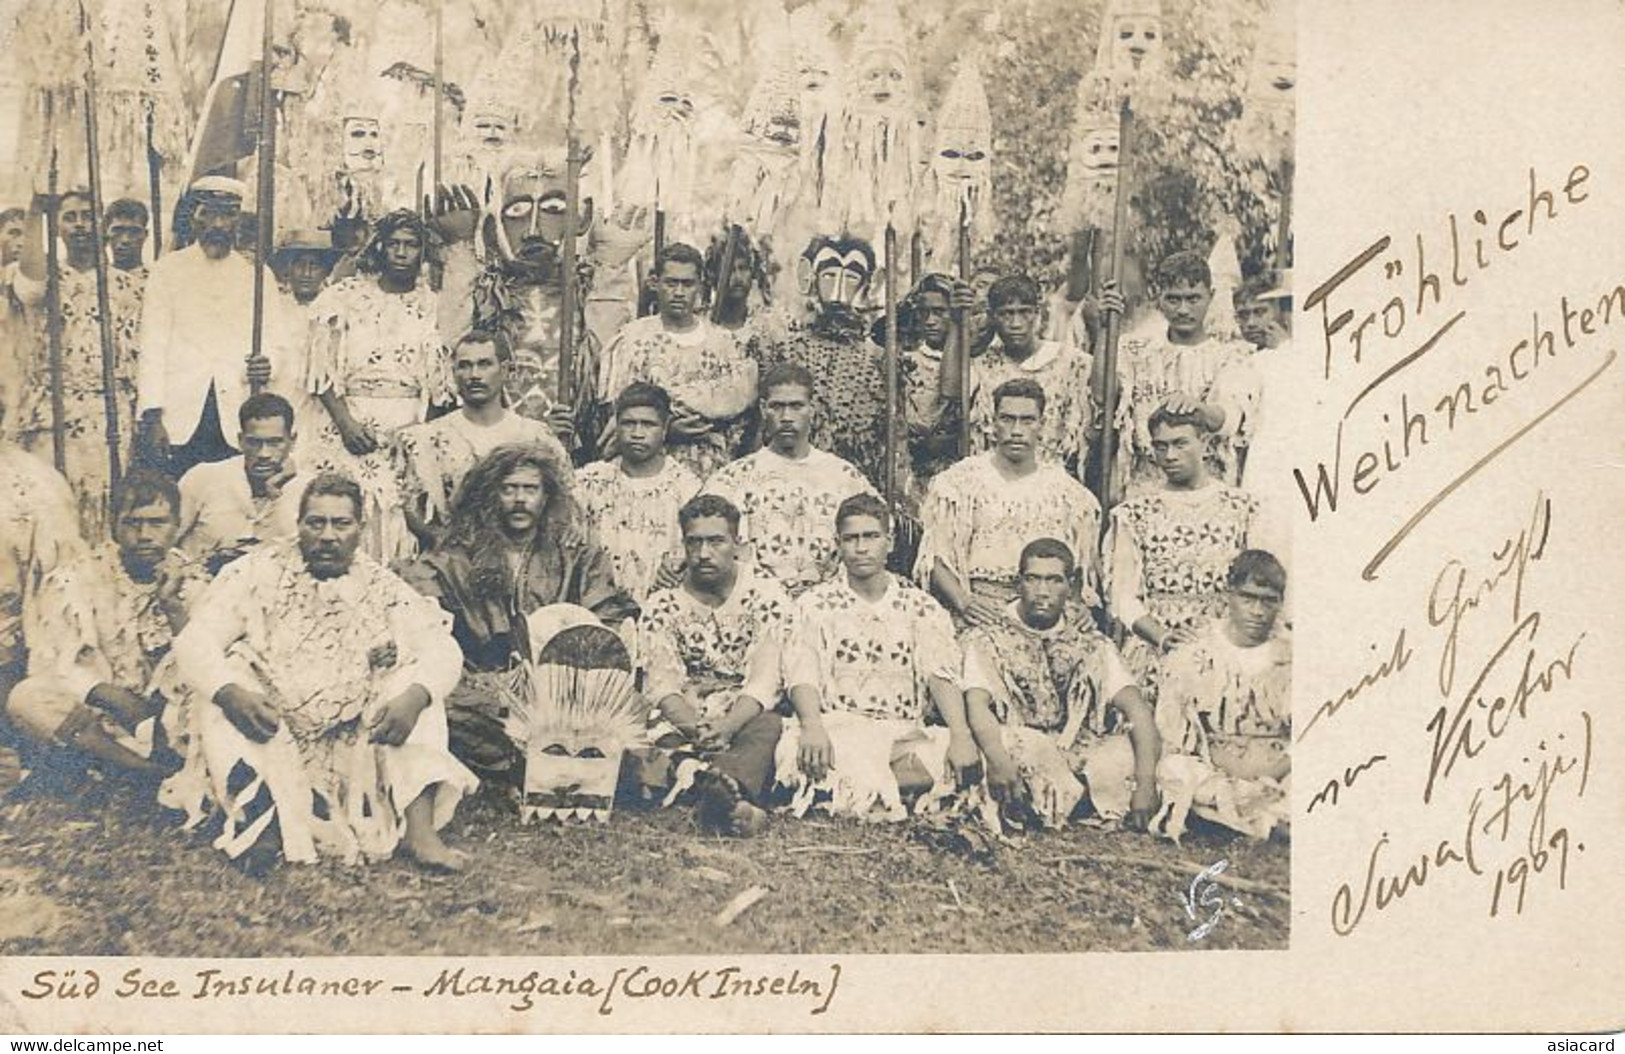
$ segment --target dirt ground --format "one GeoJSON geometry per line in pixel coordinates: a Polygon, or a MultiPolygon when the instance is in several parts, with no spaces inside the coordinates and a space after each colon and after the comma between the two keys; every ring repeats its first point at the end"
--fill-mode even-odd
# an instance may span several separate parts
{"type": "Polygon", "coordinates": [[[746,841],[701,834],[688,810],[619,809],[604,826],[522,825],[504,805],[481,797],[465,802],[445,834],[474,858],[465,875],[429,875],[400,860],[367,867],[279,865],[261,876],[245,874],[200,836],[114,783],[78,788],[72,797],[35,794],[0,802],[0,955],[62,954],[192,956],[705,954],[710,953],[997,953],[1287,947],[1289,927],[1289,846],[1236,839],[1210,828],[1191,831],[1181,847],[1141,835],[1081,826],[999,842],[972,834],[974,845],[924,821],[887,825],[773,817],[765,834],[746,841]],[[1195,920],[1185,908],[1196,874],[1222,860],[1227,886],[1198,888],[1195,920]],[[716,918],[737,896],[758,887],[766,894],[724,926],[716,918]],[[1216,912],[1220,918],[1199,941],[1188,935],[1216,912]]]}

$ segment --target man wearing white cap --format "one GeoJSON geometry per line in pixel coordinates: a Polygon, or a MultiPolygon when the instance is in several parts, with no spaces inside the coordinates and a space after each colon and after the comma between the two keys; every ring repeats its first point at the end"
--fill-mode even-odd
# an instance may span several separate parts
{"type": "Polygon", "coordinates": [[[1247,363],[1258,378],[1259,398],[1255,413],[1256,421],[1243,465],[1242,486],[1260,498],[1260,513],[1251,536],[1253,545],[1275,554],[1287,569],[1291,568],[1290,514],[1296,488],[1291,475],[1293,436],[1300,434],[1293,421],[1294,403],[1284,394],[1294,389],[1296,379],[1290,327],[1292,311],[1291,271],[1281,271],[1270,286],[1239,307],[1244,334],[1260,345],[1247,363]],[[1257,330],[1257,336],[1248,333],[1249,327],[1257,330]]]}
{"type": "Polygon", "coordinates": [[[253,263],[232,251],[245,188],[239,180],[208,175],[195,181],[190,192],[196,205],[190,222],[195,244],[161,257],[152,265],[141,322],[138,409],[141,416],[141,449],[151,461],[177,477],[196,464],[223,460],[235,454],[221,424],[235,419],[240,405],[255,384],[278,390],[292,387],[297,379],[279,335],[286,331],[276,317],[281,311],[278,296],[266,296],[263,354],[250,360],[253,337],[253,263]]]}

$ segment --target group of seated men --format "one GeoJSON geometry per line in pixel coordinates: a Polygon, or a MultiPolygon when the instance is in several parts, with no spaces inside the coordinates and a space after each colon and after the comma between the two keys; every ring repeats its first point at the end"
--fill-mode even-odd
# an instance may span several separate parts
{"type": "MultiPolygon", "coordinates": [[[[634,381],[614,400],[615,459],[577,471],[556,441],[507,442],[459,467],[422,556],[392,570],[362,551],[368,505],[357,482],[338,473],[299,474],[294,408],[273,393],[249,397],[239,412],[239,457],[194,469],[178,482],[136,471],[115,492],[110,543],[80,546],[66,482],[18,448],[1,448],[0,747],[30,770],[78,755],[163,780],[158,799],[198,820],[212,810],[225,817],[217,844],[234,856],[272,844],[288,859],[384,857],[400,849],[430,868],[461,868],[464,858],[438,835],[461,797],[478,786],[517,787],[524,759],[507,716],[531,650],[528,617],[550,604],[576,604],[622,636],[635,660],[655,750],[697,763],[665,770],[693,774],[702,822],[721,830],[749,834],[775,805],[889,819],[985,795],[1001,824],[1055,827],[1084,809],[1177,837],[1187,810],[1260,838],[1286,826],[1291,648],[1277,626],[1287,585],[1280,561],[1245,544],[1251,498],[1207,475],[1213,425],[1188,407],[1162,406],[1148,428],[1162,483],[1114,508],[1103,553],[1093,495],[1037,453],[1048,401],[1040,383],[1018,376],[993,391],[992,449],[945,470],[927,490],[916,582],[892,571],[894,516],[859,469],[810,443],[819,393],[806,367],[782,362],[763,369],[757,390],[763,447],[700,478],[665,455],[673,401],[660,386],[634,381]],[[1130,640],[1123,653],[1100,626],[1120,626],[1130,640]]],[[[453,349],[464,404],[499,385],[466,381],[507,361],[501,348],[474,340],[453,349]]]]}

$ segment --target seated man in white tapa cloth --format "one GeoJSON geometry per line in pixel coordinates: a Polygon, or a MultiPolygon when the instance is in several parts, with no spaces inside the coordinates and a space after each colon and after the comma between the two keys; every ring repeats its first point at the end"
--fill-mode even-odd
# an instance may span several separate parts
{"type": "Polygon", "coordinates": [[[68,761],[68,753],[98,761],[122,770],[155,777],[166,771],[153,752],[158,721],[169,703],[179,708],[181,693],[168,660],[174,635],[186,624],[188,609],[208,582],[201,563],[189,562],[175,548],[181,499],[174,482],[147,470],[138,470],[123,479],[112,509],[112,540],[52,570],[26,604],[24,621],[28,652],[27,676],[0,705],[0,711],[33,747],[40,767],[68,761]]]}
{"type": "Polygon", "coordinates": [[[1153,828],[1178,841],[1188,812],[1258,839],[1290,830],[1290,768],[1291,640],[1277,625],[1286,587],[1286,572],[1277,558],[1260,550],[1247,550],[1234,560],[1228,576],[1228,610],[1225,617],[1208,623],[1192,643],[1175,651],[1168,659],[1156,716],[1166,749],[1157,771],[1165,803],[1153,828]]]}
{"type": "Polygon", "coordinates": [[[783,669],[797,720],[787,723],[776,754],[777,782],[795,792],[794,811],[801,815],[826,791],[830,813],[880,819],[904,819],[903,793],[921,792],[915,811],[925,811],[980,774],[980,756],[966,721],[963,697],[956,681],[961,660],[949,615],[929,594],[884,569],[892,547],[890,516],[882,500],[862,493],[841,503],[834,523],[842,568],[833,579],[813,587],[797,598],[783,669]],[[934,707],[946,727],[927,727],[927,705],[934,707]]]}
{"type": "Polygon", "coordinates": [[[1040,538],[1025,544],[1018,558],[1017,597],[1002,610],[1003,618],[969,630],[960,641],[965,652],[964,685],[968,721],[987,760],[988,785],[1006,820],[1055,828],[1066,821],[1086,794],[1098,815],[1110,821],[1132,814],[1133,825],[1143,829],[1156,804],[1155,773],[1159,750],[1154,718],[1113,643],[1096,629],[1087,611],[1073,602],[1080,569],[1070,547],[1056,538],[1040,538]]]}
{"type": "Polygon", "coordinates": [[[448,752],[444,699],[456,685],[462,660],[445,612],[359,549],[363,498],[355,480],[327,472],[310,482],[301,499],[297,543],[264,544],[226,567],[198,602],[200,613],[175,640],[174,651],[182,677],[194,690],[195,747],[181,779],[203,767],[212,797],[226,811],[226,829],[215,844],[235,858],[262,842],[257,855],[268,854],[274,822],[284,858],[298,863],[332,855],[348,861],[389,858],[399,846],[429,869],[459,869],[464,857],[444,844],[437,833],[477,779],[448,752]]]}

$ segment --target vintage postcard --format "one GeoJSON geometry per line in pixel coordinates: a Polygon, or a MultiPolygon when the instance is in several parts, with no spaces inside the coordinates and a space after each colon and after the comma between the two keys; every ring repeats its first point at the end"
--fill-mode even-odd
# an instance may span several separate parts
{"type": "Polygon", "coordinates": [[[0,1],[0,941],[0,1030],[6,1033],[1600,1031],[1620,1029],[1625,727],[1612,701],[1625,681],[1625,561],[1613,546],[1625,508],[1625,139],[1625,4],[1294,0],[168,0],[0,1]]]}

